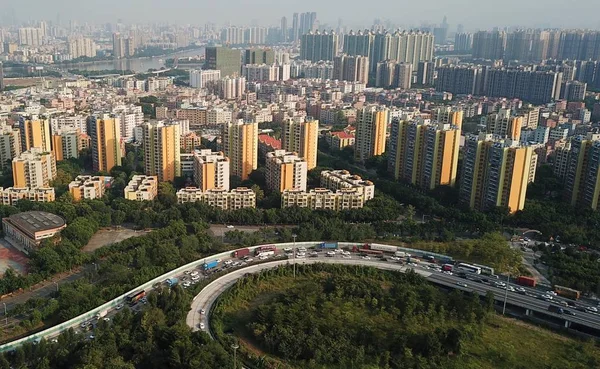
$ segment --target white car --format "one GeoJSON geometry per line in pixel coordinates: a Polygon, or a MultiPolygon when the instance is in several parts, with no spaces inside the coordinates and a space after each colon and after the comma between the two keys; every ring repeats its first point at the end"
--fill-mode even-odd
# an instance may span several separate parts
{"type": "Polygon", "coordinates": [[[198,275],[196,275],[192,277],[192,280],[195,281],[200,279],[200,276],[198,275]]]}
{"type": "Polygon", "coordinates": [[[124,306],[123,304],[118,304],[115,309],[117,310],[121,310],[124,306]]]}
{"type": "Polygon", "coordinates": [[[457,282],[456,285],[462,287],[466,288],[467,287],[469,286],[465,283],[463,282],[457,282]]]}
{"type": "Polygon", "coordinates": [[[253,258],[248,257],[248,258],[245,259],[245,262],[248,263],[253,262],[253,258]]]}
{"type": "Polygon", "coordinates": [[[342,251],[342,255],[349,256],[350,256],[350,252],[348,251],[342,251]]]}
{"type": "Polygon", "coordinates": [[[194,271],[189,274],[193,277],[198,275],[200,273],[198,271],[194,271]]]}
{"type": "Polygon", "coordinates": [[[106,317],[102,319],[106,322],[110,321],[110,318],[106,317]]]}
{"type": "Polygon", "coordinates": [[[284,248],[283,251],[287,253],[290,252],[294,251],[292,249],[292,248],[287,247],[289,248],[284,248]]]}
{"type": "Polygon", "coordinates": [[[362,257],[362,259],[367,260],[371,260],[371,258],[370,257],[365,255],[365,256],[362,257]]]}
{"type": "Polygon", "coordinates": [[[298,247],[298,251],[301,253],[304,253],[308,250],[304,247],[300,247],[299,249],[298,247]]]}
{"type": "Polygon", "coordinates": [[[200,312],[200,314],[204,315],[205,314],[205,310],[203,309],[201,309],[200,312]]]}
{"type": "Polygon", "coordinates": [[[233,263],[233,261],[231,260],[227,260],[223,263],[226,265],[229,265],[233,263]]]}
{"type": "Polygon", "coordinates": [[[344,251],[344,250],[339,249],[335,249],[334,252],[337,253],[342,253],[343,255],[344,251]]]}
{"type": "Polygon", "coordinates": [[[449,271],[443,271],[443,273],[449,275],[453,275],[453,272],[449,271]]]}
{"type": "Polygon", "coordinates": [[[336,256],[334,255],[337,254],[333,251],[329,251],[325,254],[330,257],[336,256]]]}
{"type": "Polygon", "coordinates": [[[232,225],[227,225],[226,228],[228,229],[232,229],[235,227],[232,225]]]}
{"type": "Polygon", "coordinates": [[[186,288],[191,286],[191,282],[190,281],[186,281],[183,285],[185,289],[186,288]]]}
{"type": "Polygon", "coordinates": [[[396,261],[397,262],[401,260],[399,257],[391,256],[393,257],[388,258],[392,261],[396,261]]]}
{"type": "Polygon", "coordinates": [[[296,258],[305,258],[306,256],[306,254],[304,253],[300,253],[296,255],[296,258]]]}
{"type": "Polygon", "coordinates": [[[199,325],[200,329],[203,330],[205,329],[205,324],[201,322],[199,325]]]}
{"type": "Polygon", "coordinates": [[[342,257],[342,258],[347,259],[351,259],[351,255],[347,254],[349,255],[344,254],[342,257]]]}

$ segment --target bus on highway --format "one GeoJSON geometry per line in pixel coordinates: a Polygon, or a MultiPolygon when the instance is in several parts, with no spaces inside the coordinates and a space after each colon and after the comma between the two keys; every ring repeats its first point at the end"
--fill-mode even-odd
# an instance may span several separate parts
{"type": "Polygon", "coordinates": [[[139,300],[146,296],[146,294],[145,290],[141,290],[141,291],[134,293],[126,297],[126,302],[131,306],[135,305],[139,300]]]}
{"type": "Polygon", "coordinates": [[[574,300],[578,300],[580,298],[581,292],[577,290],[562,286],[556,285],[555,284],[554,289],[554,290],[559,296],[567,298],[574,300]]]}
{"type": "Polygon", "coordinates": [[[460,263],[456,265],[456,269],[458,270],[467,272],[475,274],[481,274],[482,270],[480,267],[478,267],[468,264],[464,263],[460,263]]]}

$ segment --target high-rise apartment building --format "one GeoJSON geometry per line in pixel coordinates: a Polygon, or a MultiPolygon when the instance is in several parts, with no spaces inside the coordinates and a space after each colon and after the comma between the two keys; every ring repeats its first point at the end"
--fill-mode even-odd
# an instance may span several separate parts
{"type": "Polygon", "coordinates": [[[34,47],[41,46],[43,41],[43,31],[39,28],[27,27],[25,28],[19,28],[18,31],[19,40],[19,44],[23,46],[25,45],[27,46],[34,47]]]}
{"type": "Polygon", "coordinates": [[[513,115],[510,109],[501,109],[496,113],[490,114],[481,118],[481,124],[486,126],[486,133],[503,138],[508,138],[514,141],[520,141],[521,130],[523,126],[523,117],[513,115]]]}
{"type": "Polygon", "coordinates": [[[287,16],[286,18],[285,16],[281,18],[280,28],[281,28],[280,32],[281,32],[280,42],[284,42],[282,43],[288,42],[289,38],[289,30],[287,16]]]}
{"type": "Polygon", "coordinates": [[[12,160],[12,167],[14,188],[46,188],[50,187],[51,182],[57,175],[56,162],[52,153],[38,148],[33,148],[23,152],[12,160]]]}
{"type": "Polygon", "coordinates": [[[293,152],[298,153],[299,157],[303,158],[307,164],[307,169],[310,170],[317,166],[317,156],[318,134],[319,121],[311,118],[305,120],[302,118],[290,118],[282,122],[282,132],[281,137],[283,149],[289,152],[293,152]]]}
{"type": "Polygon", "coordinates": [[[391,34],[387,32],[375,34],[372,49],[370,55],[370,64],[372,72],[376,72],[377,63],[387,60],[393,60],[399,63],[402,62],[411,64],[415,66],[421,61],[433,61],[434,37],[431,33],[419,32],[412,32],[395,32],[391,34]]]}
{"type": "Polygon", "coordinates": [[[78,36],[74,37],[69,37],[67,41],[67,51],[71,58],[75,59],[81,57],[86,57],[91,58],[96,57],[96,45],[92,39],[81,37],[83,36],[78,36]]]}
{"type": "Polygon", "coordinates": [[[598,209],[598,202],[600,195],[600,162],[600,135],[591,133],[586,136],[579,135],[572,138],[570,144],[570,150],[567,150],[567,157],[564,178],[565,198],[573,206],[592,208],[594,210],[598,209]]]}
{"type": "Polygon", "coordinates": [[[2,62],[0,62],[0,91],[3,91],[5,87],[4,77],[4,73],[3,66],[2,62]]]}
{"type": "Polygon", "coordinates": [[[286,190],[297,189],[306,191],[307,177],[307,162],[295,153],[284,150],[276,150],[266,154],[266,180],[267,186],[270,190],[282,193],[286,190]]]}
{"type": "MultiPolygon", "coordinates": [[[[499,97],[518,98],[536,104],[544,104],[560,98],[560,94],[562,82],[562,73],[551,71],[535,71],[519,69],[495,68],[491,68],[486,71],[485,78],[485,83],[483,87],[483,93],[491,97],[499,97]]],[[[440,79],[438,70],[438,81],[440,79]]]]}
{"type": "Polygon", "coordinates": [[[587,83],[578,81],[568,81],[564,83],[564,89],[563,98],[569,101],[584,101],[587,89],[587,83]]]}
{"type": "Polygon", "coordinates": [[[312,32],[302,35],[300,49],[300,59],[305,60],[309,60],[314,62],[323,61],[333,61],[338,54],[339,48],[339,35],[332,31],[330,32],[322,32],[318,31],[316,32],[312,32]]]}
{"type": "Polygon", "coordinates": [[[355,158],[361,162],[375,156],[381,155],[385,152],[386,146],[387,126],[389,122],[389,109],[376,105],[370,105],[358,110],[357,115],[355,147],[355,158]]]}
{"type": "Polygon", "coordinates": [[[20,130],[7,125],[2,125],[0,128],[0,170],[4,171],[7,167],[11,165],[12,159],[19,156],[21,152],[20,130]]]}
{"type": "Polygon", "coordinates": [[[507,36],[505,31],[478,31],[473,36],[472,56],[476,59],[490,59],[492,60],[503,59],[506,47],[507,36]]]}
{"type": "Polygon", "coordinates": [[[88,117],[88,135],[90,136],[93,167],[94,171],[110,172],[113,167],[121,165],[123,150],[120,135],[120,123],[118,118],[106,114],[99,117],[95,116],[88,117]]]}
{"type": "Polygon", "coordinates": [[[221,77],[234,76],[239,76],[241,71],[241,55],[240,50],[233,49],[222,47],[206,47],[205,52],[205,69],[215,70],[219,70],[221,74],[221,77]]]}
{"type": "Polygon", "coordinates": [[[194,180],[197,187],[199,189],[203,192],[213,189],[223,189],[229,192],[230,186],[230,160],[221,152],[213,152],[209,149],[205,149],[201,150],[193,151],[194,167],[194,180]]]}
{"type": "Polygon", "coordinates": [[[125,141],[129,141],[133,140],[134,136],[134,131],[135,127],[141,126],[144,122],[144,115],[141,106],[131,105],[120,105],[113,108],[112,114],[119,120],[120,128],[120,137],[125,141]]]}
{"type": "Polygon", "coordinates": [[[21,140],[21,146],[23,151],[25,151],[35,147],[40,148],[45,151],[51,151],[51,136],[50,123],[48,119],[40,117],[41,118],[32,117],[28,119],[21,117],[19,121],[19,125],[21,140]]]}
{"type": "Polygon", "coordinates": [[[275,64],[276,60],[275,59],[275,51],[271,49],[256,48],[254,49],[246,49],[244,52],[244,64],[275,64]]]}
{"type": "Polygon", "coordinates": [[[334,79],[345,81],[368,83],[369,69],[369,59],[365,56],[353,56],[341,55],[334,58],[334,79]]]}
{"type": "Polygon", "coordinates": [[[177,177],[181,177],[180,144],[180,126],[176,123],[171,124],[159,121],[160,122],[147,123],[142,126],[143,131],[144,153],[145,171],[146,175],[156,176],[159,182],[172,181],[177,177]]]}
{"type": "Polygon", "coordinates": [[[460,138],[460,128],[449,124],[435,123],[420,118],[412,121],[395,120],[392,124],[389,149],[388,170],[396,179],[402,179],[425,189],[433,189],[438,186],[446,185],[455,186],[457,172],[460,138]]]}
{"type": "Polygon", "coordinates": [[[410,89],[412,85],[413,65],[408,63],[398,63],[395,65],[393,85],[395,88],[406,89],[410,89]]]}
{"type": "Polygon", "coordinates": [[[456,33],[455,36],[454,52],[463,52],[467,53],[472,51],[473,45],[473,34],[471,33],[456,33]]]}
{"type": "Polygon", "coordinates": [[[237,120],[239,121],[226,123],[223,127],[222,145],[224,154],[230,159],[230,169],[231,175],[237,176],[242,180],[247,180],[251,172],[257,168],[258,158],[258,123],[246,122],[242,120],[237,120]]]}
{"type": "Polygon", "coordinates": [[[443,107],[439,107],[432,110],[432,121],[445,124],[449,124],[456,127],[461,130],[462,126],[463,118],[464,113],[462,109],[456,107],[447,106],[443,107]]]}
{"type": "Polygon", "coordinates": [[[364,31],[358,31],[356,34],[354,31],[350,31],[348,34],[344,35],[343,42],[343,51],[346,55],[353,56],[364,56],[369,58],[373,44],[374,38],[374,34],[370,31],[366,30],[364,31]]]}
{"type": "Polygon", "coordinates": [[[231,78],[226,76],[217,82],[218,87],[219,97],[223,99],[228,100],[240,99],[244,94],[246,90],[246,77],[235,77],[231,78]]]}
{"type": "Polygon", "coordinates": [[[134,56],[136,46],[134,37],[124,37],[119,33],[113,33],[113,57],[117,59],[125,58],[134,56]]]}
{"type": "Polygon", "coordinates": [[[435,63],[431,61],[419,61],[417,71],[417,76],[416,83],[420,85],[433,86],[434,82],[435,63]]]}
{"type": "Polygon", "coordinates": [[[81,133],[75,129],[65,129],[55,132],[52,136],[52,141],[53,153],[56,161],[66,160],[70,158],[79,158],[79,151],[81,150],[80,143],[80,137],[81,133]]]}
{"type": "Polygon", "coordinates": [[[221,74],[220,70],[190,70],[189,74],[190,82],[190,86],[193,88],[203,88],[208,87],[212,84],[216,83],[217,81],[221,79],[221,74]]]}
{"type": "Polygon", "coordinates": [[[450,92],[454,94],[466,95],[471,94],[477,95],[481,94],[482,85],[484,80],[483,68],[481,66],[471,65],[446,65],[437,69],[438,75],[435,83],[436,91],[441,92],[450,92]]]}
{"type": "Polygon", "coordinates": [[[499,207],[507,208],[511,213],[522,210],[524,206],[527,187],[535,154],[532,148],[527,146],[521,146],[516,142],[509,139],[494,139],[492,135],[467,135],[463,152],[463,161],[460,181],[459,200],[472,208],[483,211],[499,207]]]}

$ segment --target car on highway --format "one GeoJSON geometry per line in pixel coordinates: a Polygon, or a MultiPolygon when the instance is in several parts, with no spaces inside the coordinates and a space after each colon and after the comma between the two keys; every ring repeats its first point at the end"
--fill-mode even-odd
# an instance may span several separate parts
{"type": "Polygon", "coordinates": [[[335,256],[336,253],[333,251],[329,251],[325,254],[329,257],[331,257],[335,256]]]}
{"type": "Polygon", "coordinates": [[[342,255],[342,258],[347,259],[351,259],[351,255],[342,255]]]}
{"type": "Polygon", "coordinates": [[[401,260],[399,257],[391,256],[393,257],[388,258],[392,261],[393,261],[397,262],[401,260]]]}
{"type": "Polygon", "coordinates": [[[308,250],[304,247],[300,247],[299,249],[298,247],[298,252],[300,253],[304,253],[308,250]]]}
{"type": "Polygon", "coordinates": [[[449,271],[442,271],[442,273],[449,275],[453,275],[453,272],[449,271]]]}
{"type": "Polygon", "coordinates": [[[205,324],[202,322],[200,323],[199,324],[199,328],[202,330],[206,329],[205,328],[205,324]]]}
{"type": "Polygon", "coordinates": [[[367,255],[366,255],[362,257],[362,259],[367,260],[372,260],[370,259],[372,258],[367,255]]]}
{"type": "Polygon", "coordinates": [[[598,313],[598,309],[595,307],[589,306],[584,308],[585,311],[591,313],[598,313]]]}
{"type": "Polygon", "coordinates": [[[342,255],[349,256],[350,256],[350,252],[348,251],[342,251],[342,255]]]}
{"type": "Polygon", "coordinates": [[[309,257],[317,257],[319,256],[318,252],[314,251],[313,251],[309,253],[309,257]]]}
{"type": "Polygon", "coordinates": [[[201,315],[204,315],[205,314],[205,310],[203,309],[201,309],[200,312],[201,315]]]}
{"type": "Polygon", "coordinates": [[[124,306],[123,304],[119,304],[114,308],[117,310],[121,310],[124,306]]]}
{"type": "Polygon", "coordinates": [[[564,314],[570,315],[572,316],[576,316],[576,312],[572,311],[573,310],[563,309],[564,314]]]}
{"type": "Polygon", "coordinates": [[[283,250],[284,252],[289,253],[293,251],[293,249],[288,247],[289,248],[284,248],[283,250]]]}
{"type": "Polygon", "coordinates": [[[462,282],[457,282],[456,285],[462,287],[467,288],[468,286],[466,283],[462,282]]]}
{"type": "Polygon", "coordinates": [[[519,293],[524,293],[526,292],[525,288],[521,287],[515,287],[515,291],[519,293]]]}

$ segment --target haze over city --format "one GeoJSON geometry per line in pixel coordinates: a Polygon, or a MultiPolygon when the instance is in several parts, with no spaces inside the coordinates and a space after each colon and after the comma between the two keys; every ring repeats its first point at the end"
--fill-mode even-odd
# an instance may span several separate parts
{"type": "Polygon", "coordinates": [[[424,23],[439,23],[445,15],[452,25],[463,24],[466,30],[485,29],[510,26],[523,27],[559,27],[595,28],[600,27],[598,16],[598,4],[596,0],[577,0],[566,3],[560,0],[532,1],[506,0],[501,3],[488,1],[466,0],[401,1],[385,0],[369,3],[355,0],[349,1],[336,0],[330,1],[309,0],[300,2],[292,1],[259,0],[201,1],[186,0],[173,2],[157,0],[135,0],[121,1],[117,0],[95,1],[62,0],[50,2],[41,0],[17,2],[2,0],[0,22],[7,23],[16,20],[23,22],[40,19],[68,21],[103,23],[114,23],[118,18],[125,22],[140,23],[196,24],[210,22],[221,24],[229,23],[249,26],[254,21],[261,25],[277,24],[279,18],[284,15],[289,17],[292,13],[310,10],[318,12],[321,24],[335,28],[340,17],[348,27],[367,27],[376,19],[388,20],[393,24],[406,28],[416,27],[424,23]],[[567,6],[571,11],[565,12],[567,6]]]}

